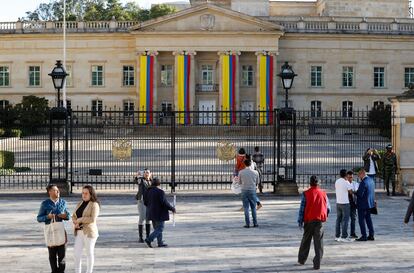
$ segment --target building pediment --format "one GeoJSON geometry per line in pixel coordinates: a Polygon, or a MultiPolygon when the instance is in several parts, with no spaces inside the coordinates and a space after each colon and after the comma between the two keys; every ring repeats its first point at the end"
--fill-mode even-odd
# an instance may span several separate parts
{"type": "Polygon", "coordinates": [[[276,33],[282,36],[283,27],[277,24],[228,9],[207,3],[208,4],[198,5],[194,7],[180,11],[176,13],[144,22],[131,28],[131,32],[181,32],[239,32],[265,32],[276,33]]]}

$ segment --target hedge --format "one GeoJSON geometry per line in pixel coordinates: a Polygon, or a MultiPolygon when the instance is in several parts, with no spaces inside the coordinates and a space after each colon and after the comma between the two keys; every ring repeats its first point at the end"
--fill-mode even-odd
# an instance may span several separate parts
{"type": "Polygon", "coordinates": [[[9,151],[0,151],[0,169],[10,169],[14,168],[15,160],[14,153],[9,151]]]}

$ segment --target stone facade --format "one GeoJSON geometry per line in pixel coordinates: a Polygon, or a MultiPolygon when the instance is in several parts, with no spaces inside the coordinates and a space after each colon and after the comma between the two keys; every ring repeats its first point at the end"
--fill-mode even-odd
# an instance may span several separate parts
{"type": "MultiPolygon", "coordinates": [[[[249,1],[228,1],[208,2],[192,1],[193,7],[174,14],[139,24],[135,22],[68,22],[67,53],[67,64],[71,75],[67,91],[72,106],[91,107],[92,101],[100,101],[107,107],[123,107],[126,102],[133,102],[136,110],[140,100],[140,67],[139,56],[146,52],[154,52],[155,60],[154,79],[154,110],[159,110],[167,104],[176,105],[177,98],[176,55],[182,52],[190,54],[193,66],[190,86],[192,107],[197,109],[206,102],[214,102],[216,110],[221,105],[222,79],[220,57],[223,52],[237,55],[237,80],[236,87],[237,109],[257,109],[260,78],[258,61],[261,54],[271,54],[275,60],[273,106],[284,106],[282,88],[276,75],[284,62],[289,61],[298,75],[290,92],[290,104],[298,109],[310,109],[312,101],[319,101],[323,110],[341,110],[344,102],[351,102],[354,109],[371,108],[375,102],[387,103],[385,98],[400,94],[405,88],[407,80],[414,80],[414,21],[406,18],[404,1],[386,1],[402,9],[398,19],[350,17],[307,16],[317,14],[320,5],[325,5],[329,12],[342,9],[342,5],[333,0],[308,3],[301,2],[287,3],[262,1],[249,10],[249,1]],[[102,82],[99,86],[92,84],[92,69],[101,68],[102,82]],[[124,67],[130,67],[134,76],[133,81],[126,85],[124,81],[124,67]],[[165,68],[170,69],[170,81],[166,84],[162,79],[165,68]],[[275,16],[290,8],[292,12],[281,16],[275,16]],[[344,86],[344,73],[346,69],[348,74],[344,86]]],[[[13,104],[21,101],[22,96],[29,95],[46,96],[53,106],[55,92],[48,74],[52,69],[56,60],[62,58],[62,22],[12,22],[0,24],[0,68],[8,68],[8,82],[0,87],[0,101],[13,104]],[[29,84],[30,67],[39,67],[40,84],[34,86],[29,84]]],[[[379,0],[378,6],[372,10],[385,10],[379,0]]],[[[358,1],[340,1],[351,5],[358,1]]],[[[0,78],[4,76],[0,70],[0,78]]]]}

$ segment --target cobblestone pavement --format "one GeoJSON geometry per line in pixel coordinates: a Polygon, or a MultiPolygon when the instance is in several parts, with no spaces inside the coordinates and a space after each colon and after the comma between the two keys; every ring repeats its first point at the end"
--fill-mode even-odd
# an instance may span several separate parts
{"type": "MultiPolygon", "coordinates": [[[[258,213],[259,229],[244,229],[243,213],[239,211],[241,203],[237,196],[227,195],[210,196],[206,195],[177,195],[177,207],[176,226],[172,227],[172,222],[167,222],[164,237],[170,247],[165,249],[148,249],[142,244],[137,243],[137,211],[132,194],[117,194],[101,195],[102,208],[98,223],[100,231],[96,249],[95,272],[235,272],[312,272],[313,249],[310,254],[310,258],[305,266],[297,266],[297,255],[301,234],[296,225],[299,197],[289,197],[283,198],[270,195],[261,196],[264,206],[258,213]]],[[[413,224],[403,225],[402,220],[408,204],[406,197],[388,197],[378,195],[379,215],[374,217],[376,232],[376,240],[372,242],[339,243],[334,241],[334,228],[336,215],[333,195],[330,202],[334,210],[325,226],[325,255],[323,259],[320,272],[361,272],[390,273],[394,272],[409,273],[414,272],[414,263],[413,224]]],[[[0,272],[49,272],[47,248],[43,244],[43,225],[36,222],[37,211],[44,196],[38,194],[10,195],[0,194],[0,272]]],[[[69,225],[69,243],[67,251],[67,272],[73,272],[73,233],[69,225]]],[[[76,195],[65,199],[69,202],[69,209],[73,210],[80,197],[76,195]]]]}

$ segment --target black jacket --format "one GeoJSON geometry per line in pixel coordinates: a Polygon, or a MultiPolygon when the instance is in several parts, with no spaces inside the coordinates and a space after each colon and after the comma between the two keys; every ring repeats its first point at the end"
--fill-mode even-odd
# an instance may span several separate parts
{"type": "Polygon", "coordinates": [[[144,196],[144,203],[147,208],[147,219],[158,222],[165,221],[169,221],[169,210],[174,212],[175,208],[167,201],[164,191],[156,187],[150,187],[146,192],[144,196]]]}
{"type": "Polygon", "coordinates": [[[409,206],[408,206],[404,221],[406,223],[408,223],[411,217],[412,214],[413,216],[414,210],[414,193],[413,193],[409,206]]]}
{"type": "Polygon", "coordinates": [[[375,169],[376,174],[378,174],[378,166],[377,162],[380,158],[380,157],[377,153],[373,153],[371,156],[367,151],[362,158],[364,162],[364,168],[367,173],[369,173],[370,167],[370,157],[371,157],[374,163],[375,169]]]}

